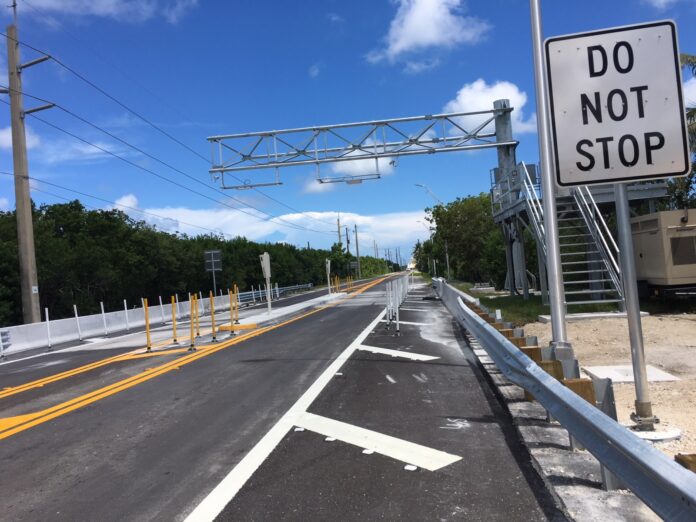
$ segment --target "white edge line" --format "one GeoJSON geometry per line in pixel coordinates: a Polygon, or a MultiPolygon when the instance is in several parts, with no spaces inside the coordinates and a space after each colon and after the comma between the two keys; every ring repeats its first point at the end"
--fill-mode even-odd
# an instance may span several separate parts
{"type": "Polygon", "coordinates": [[[198,505],[186,518],[184,522],[210,521],[217,517],[280,442],[287,433],[295,424],[296,418],[304,412],[333,378],[335,374],[367,337],[379,322],[385,312],[381,312],[326,369],[295,403],[224,478],[198,505]]]}

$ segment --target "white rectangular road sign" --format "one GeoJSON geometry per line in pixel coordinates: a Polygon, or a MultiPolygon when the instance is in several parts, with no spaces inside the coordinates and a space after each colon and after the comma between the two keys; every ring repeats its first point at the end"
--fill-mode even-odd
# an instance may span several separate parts
{"type": "Polygon", "coordinates": [[[690,169],[688,143],[675,24],[670,20],[549,38],[545,44],[557,184],[564,186],[608,183],[685,175],[690,169]]]}

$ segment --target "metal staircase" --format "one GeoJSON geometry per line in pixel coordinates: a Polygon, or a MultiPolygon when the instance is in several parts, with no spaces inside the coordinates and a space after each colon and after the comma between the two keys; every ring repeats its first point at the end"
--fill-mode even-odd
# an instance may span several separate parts
{"type": "MultiPolygon", "coordinates": [[[[616,303],[622,309],[624,300],[618,261],[618,248],[602,215],[588,187],[579,187],[571,190],[570,195],[556,197],[562,272],[565,295],[565,302],[568,307],[587,304],[616,303]]],[[[546,249],[543,214],[543,208],[535,187],[524,163],[522,163],[521,179],[530,225],[545,257],[546,249]]]]}

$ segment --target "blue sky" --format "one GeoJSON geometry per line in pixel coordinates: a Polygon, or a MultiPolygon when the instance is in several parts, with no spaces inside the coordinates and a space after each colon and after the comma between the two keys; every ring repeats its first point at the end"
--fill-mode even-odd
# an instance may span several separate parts
{"type": "MultiPolygon", "coordinates": [[[[528,1],[490,0],[483,2],[448,0],[261,1],[131,0],[18,0],[20,40],[52,55],[204,157],[211,156],[206,136],[222,134],[490,108],[494,98],[509,97],[514,105],[513,132],[519,141],[517,160],[538,161],[528,1]]],[[[142,167],[208,195],[208,199],[181,189],[73,138],[28,116],[29,172],[36,179],[32,196],[39,204],[77,197],[90,207],[106,208],[110,204],[54,187],[50,182],[128,206],[122,209],[161,228],[195,234],[213,230],[254,239],[326,247],[336,240],[335,219],[339,211],[344,224],[361,228],[362,251],[371,253],[374,240],[381,248],[401,246],[402,255],[429,233],[421,222],[424,208],[434,202],[416,183],[426,184],[444,202],[489,189],[489,172],[496,162],[495,150],[402,158],[381,180],[355,185],[317,185],[313,167],[297,167],[281,170],[282,186],[262,189],[268,196],[304,213],[298,213],[256,192],[225,191],[237,202],[215,191],[208,172],[209,163],[155,130],[57,64],[49,61],[24,71],[24,92],[57,103],[208,186],[201,185],[55,108],[36,115],[142,167]],[[143,215],[129,206],[160,216],[143,215]],[[313,230],[290,228],[289,223],[313,230]]],[[[681,51],[696,54],[696,35],[691,30],[696,12],[696,0],[545,1],[543,15],[545,37],[666,18],[677,21],[681,51]]],[[[0,103],[0,171],[12,171],[8,106],[0,103]]],[[[0,175],[0,209],[15,207],[11,177],[0,175]]],[[[696,101],[696,82],[686,78],[686,100],[696,101]]],[[[243,177],[264,180],[273,173],[251,172],[243,177]]],[[[28,48],[21,48],[23,61],[39,56],[28,48]]],[[[2,45],[0,70],[6,70],[6,51],[2,45]]],[[[4,25],[11,22],[11,9],[2,14],[4,25]]],[[[27,97],[25,107],[41,104],[27,97]]]]}

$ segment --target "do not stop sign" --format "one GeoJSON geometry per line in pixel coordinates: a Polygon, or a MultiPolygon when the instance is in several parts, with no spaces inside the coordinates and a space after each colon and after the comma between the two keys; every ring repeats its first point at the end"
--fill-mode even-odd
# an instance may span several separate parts
{"type": "Polygon", "coordinates": [[[675,24],[671,20],[546,39],[546,56],[557,184],[564,186],[606,183],[684,175],[690,171],[689,153],[675,24]]]}

